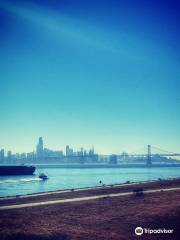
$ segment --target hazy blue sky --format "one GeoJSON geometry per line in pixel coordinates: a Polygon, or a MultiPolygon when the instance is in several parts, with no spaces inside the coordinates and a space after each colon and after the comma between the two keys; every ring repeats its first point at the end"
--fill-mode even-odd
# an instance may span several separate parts
{"type": "Polygon", "coordinates": [[[0,1],[0,148],[10,149],[14,151],[30,151],[34,149],[38,137],[42,136],[47,147],[54,149],[63,149],[67,143],[75,148],[95,146],[96,151],[104,153],[120,152],[124,150],[133,151],[149,144],[155,145],[167,150],[176,152],[180,151],[180,27],[180,6],[179,1],[153,0],[118,0],[86,0],[58,0],[44,1],[36,0],[22,1],[18,0],[0,1]]]}

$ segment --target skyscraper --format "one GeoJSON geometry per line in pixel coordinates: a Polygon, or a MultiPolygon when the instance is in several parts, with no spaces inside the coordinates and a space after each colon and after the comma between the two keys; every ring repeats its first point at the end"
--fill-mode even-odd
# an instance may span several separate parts
{"type": "Polygon", "coordinates": [[[3,163],[4,163],[4,149],[1,149],[0,154],[0,162],[3,163]]]}
{"type": "Polygon", "coordinates": [[[7,157],[8,163],[12,163],[12,152],[10,151],[7,152],[7,157]]]}
{"type": "Polygon", "coordinates": [[[69,154],[69,151],[70,149],[68,144],[66,147],[66,156],[70,155],[69,154]]]}
{"type": "Polygon", "coordinates": [[[38,158],[42,159],[44,154],[43,140],[42,137],[39,137],[39,139],[36,149],[36,154],[37,158],[38,158]]]}

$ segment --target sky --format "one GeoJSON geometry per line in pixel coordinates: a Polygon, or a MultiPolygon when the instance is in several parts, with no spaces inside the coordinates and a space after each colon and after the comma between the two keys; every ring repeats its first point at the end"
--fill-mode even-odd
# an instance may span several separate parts
{"type": "Polygon", "coordinates": [[[0,147],[15,152],[26,152],[34,150],[39,136],[43,136],[45,147],[56,150],[64,149],[67,144],[77,150],[82,146],[89,149],[93,144],[97,153],[119,153],[123,151],[133,152],[150,144],[172,152],[180,152],[180,29],[180,2],[173,0],[125,0],[95,0],[48,0],[43,1],[37,0],[0,0],[0,147]]]}

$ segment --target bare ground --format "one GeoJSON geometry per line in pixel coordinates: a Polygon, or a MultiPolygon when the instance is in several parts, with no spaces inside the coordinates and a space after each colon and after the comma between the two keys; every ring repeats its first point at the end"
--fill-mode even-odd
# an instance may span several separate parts
{"type": "MultiPolygon", "coordinates": [[[[162,192],[146,194],[139,197],[133,195],[129,196],[101,199],[82,202],[70,203],[38,207],[30,207],[28,208],[0,211],[0,240],[51,240],[115,240],[152,239],[165,239],[169,240],[174,239],[180,240],[180,191],[171,191],[169,192],[162,192]],[[174,229],[174,234],[145,234],[139,237],[134,234],[134,229],[138,226],[155,229],[161,228],[174,229]]],[[[122,187],[90,190],[81,193],[73,192],[65,197],[77,197],[73,194],[80,194],[83,196],[97,194],[102,194],[101,190],[110,192],[115,191],[119,192],[137,188],[137,186],[128,186],[122,187]]],[[[151,189],[160,187],[175,187],[180,186],[180,180],[164,181],[144,184],[142,188],[151,189]]],[[[54,199],[58,198],[58,194],[38,197],[24,199],[16,199],[14,203],[34,201],[54,199]]],[[[1,202],[4,205],[10,204],[12,200],[6,200],[1,202]]]]}

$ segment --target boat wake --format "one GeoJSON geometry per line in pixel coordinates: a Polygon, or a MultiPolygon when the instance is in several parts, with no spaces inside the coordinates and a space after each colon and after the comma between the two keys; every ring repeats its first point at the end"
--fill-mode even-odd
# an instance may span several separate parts
{"type": "Polygon", "coordinates": [[[28,178],[14,179],[8,179],[0,180],[0,184],[9,183],[13,183],[11,184],[16,183],[21,183],[30,182],[37,181],[41,181],[43,180],[37,177],[33,177],[35,178],[28,178]]]}

